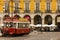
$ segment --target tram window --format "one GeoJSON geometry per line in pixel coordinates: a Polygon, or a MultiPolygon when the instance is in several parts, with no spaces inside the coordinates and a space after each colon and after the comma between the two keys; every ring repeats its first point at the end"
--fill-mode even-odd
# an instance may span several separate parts
{"type": "Polygon", "coordinates": [[[14,22],[13,27],[16,27],[16,23],[15,24],[14,22]]]}
{"type": "Polygon", "coordinates": [[[9,27],[11,25],[7,22],[5,23],[4,24],[5,27],[9,27]]]}
{"type": "Polygon", "coordinates": [[[28,24],[26,23],[18,23],[18,28],[24,28],[28,27],[28,24]]]}
{"type": "Polygon", "coordinates": [[[23,24],[25,25],[25,28],[29,26],[28,25],[27,23],[23,24]]]}
{"type": "Polygon", "coordinates": [[[28,27],[28,24],[25,24],[25,27],[28,27]]]}
{"type": "Polygon", "coordinates": [[[4,23],[4,26],[6,26],[6,23],[4,23]]]}
{"type": "Polygon", "coordinates": [[[22,23],[18,23],[18,28],[22,28],[23,26],[23,24],[22,23]]]}
{"type": "Polygon", "coordinates": [[[29,27],[29,24],[27,24],[27,27],[29,27]]]}
{"type": "Polygon", "coordinates": [[[6,23],[6,27],[10,26],[9,25],[9,23],[6,23]]]}
{"type": "Polygon", "coordinates": [[[9,24],[10,26],[8,27],[13,27],[13,23],[11,21],[9,24]]]}
{"type": "Polygon", "coordinates": [[[25,24],[23,24],[23,27],[25,27],[25,24]]]}

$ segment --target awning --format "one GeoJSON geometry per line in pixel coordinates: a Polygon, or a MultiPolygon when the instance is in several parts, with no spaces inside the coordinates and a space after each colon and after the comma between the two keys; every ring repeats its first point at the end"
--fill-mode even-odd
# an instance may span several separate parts
{"type": "Polygon", "coordinates": [[[36,26],[34,24],[30,24],[29,26],[36,26]]]}
{"type": "Polygon", "coordinates": [[[34,27],[41,27],[41,24],[38,24],[34,27]]]}

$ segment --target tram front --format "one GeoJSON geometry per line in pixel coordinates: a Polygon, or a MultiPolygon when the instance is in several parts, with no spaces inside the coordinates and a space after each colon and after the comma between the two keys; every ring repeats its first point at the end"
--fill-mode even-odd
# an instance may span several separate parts
{"type": "Polygon", "coordinates": [[[13,25],[12,19],[9,17],[8,17],[3,20],[3,24],[4,24],[1,31],[3,35],[13,35],[15,33],[15,29],[16,29],[13,25]]]}

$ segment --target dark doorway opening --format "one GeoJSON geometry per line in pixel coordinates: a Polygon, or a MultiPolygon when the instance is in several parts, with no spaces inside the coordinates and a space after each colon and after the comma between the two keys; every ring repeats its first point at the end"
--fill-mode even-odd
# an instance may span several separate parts
{"type": "Polygon", "coordinates": [[[35,25],[40,24],[42,24],[42,20],[40,15],[36,15],[34,18],[34,23],[35,25]]]}
{"type": "Polygon", "coordinates": [[[49,15],[47,15],[44,20],[46,21],[43,23],[50,25],[52,24],[52,17],[49,15]]]}

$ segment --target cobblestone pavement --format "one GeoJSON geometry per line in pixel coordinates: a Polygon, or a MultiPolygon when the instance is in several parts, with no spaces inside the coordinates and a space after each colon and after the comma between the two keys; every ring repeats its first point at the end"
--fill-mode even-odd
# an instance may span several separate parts
{"type": "Polygon", "coordinates": [[[25,35],[17,37],[0,37],[0,40],[60,40],[60,32],[41,32],[33,31],[35,32],[31,32],[29,35],[25,35]]]}

